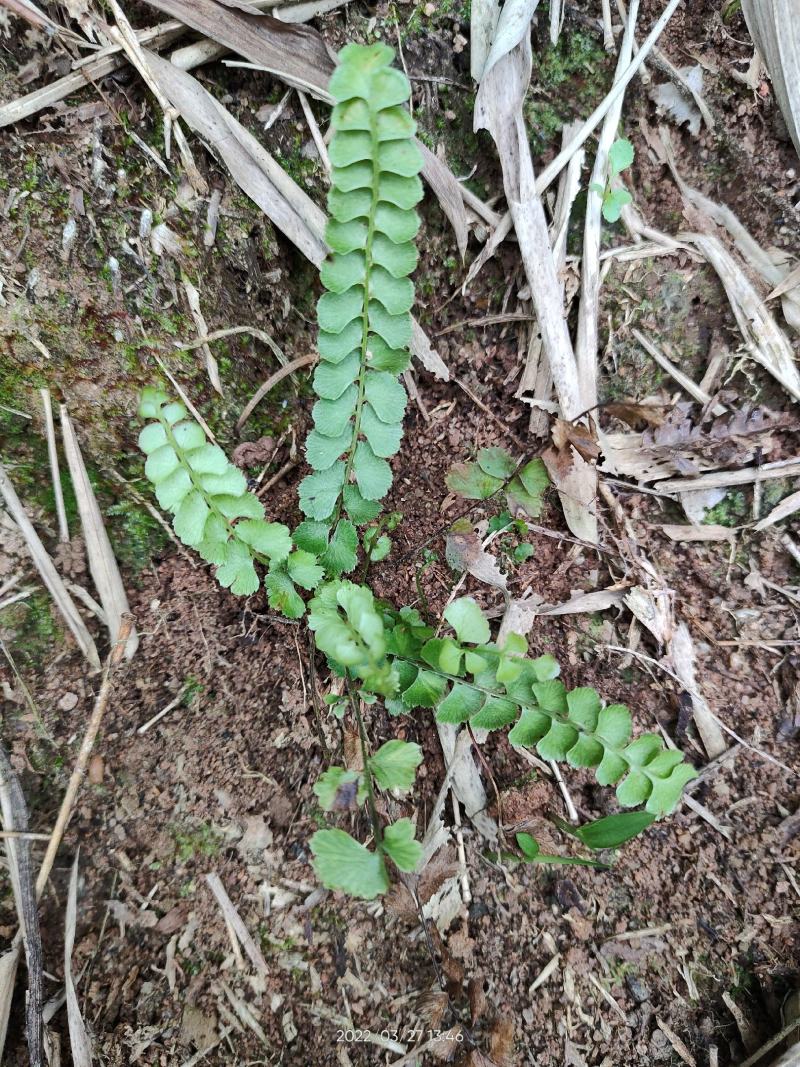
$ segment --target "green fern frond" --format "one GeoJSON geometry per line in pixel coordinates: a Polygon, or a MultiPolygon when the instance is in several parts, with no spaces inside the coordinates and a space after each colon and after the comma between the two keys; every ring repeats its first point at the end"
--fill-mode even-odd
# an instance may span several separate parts
{"type": "Polygon", "coordinates": [[[414,208],[423,194],[418,174],[423,161],[413,141],[415,123],[403,105],[411,93],[407,77],[391,66],[395,53],[383,44],[364,46],[352,44],[343,48],[329,86],[335,102],[331,120],[334,134],[329,153],[333,166],[326,240],[332,254],[320,270],[325,292],[318,303],[320,361],[313,380],[318,398],[313,410],[314,428],[306,440],[306,457],[313,471],[300,485],[300,505],[309,519],[331,524],[344,512],[355,525],[374,520],[393,479],[388,460],[399,448],[407,394],[396,376],[408,366],[414,288],[408,276],[416,265],[417,254],[413,241],[420,223],[414,208]]]}
{"type": "Polygon", "coordinates": [[[325,574],[315,555],[293,544],[289,529],[284,524],[266,521],[264,508],[257,496],[248,490],[245,477],[218,446],[209,442],[202,427],[190,417],[184,405],[154,387],[142,391],[138,415],[148,422],[139,435],[139,446],[146,456],[145,473],[154,486],[157,499],[162,508],[173,515],[173,529],[182,542],[196,550],[203,559],[217,566],[216,580],[237,595],[249,595],[257,591],[260,581],[255,564],[259,563],[268,569],[266,584],[271,606],[292,618],[301,617],[306,606],[296,588],[313,589],[325,574]]]}

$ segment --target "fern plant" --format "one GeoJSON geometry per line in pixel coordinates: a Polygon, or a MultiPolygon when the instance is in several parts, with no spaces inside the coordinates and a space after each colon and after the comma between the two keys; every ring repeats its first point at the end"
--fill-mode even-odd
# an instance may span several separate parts
{"type": "MultiPolygon", "coordinates": [[[[390,863],[403,872],[415,871],[423,851],[408,817],[385,826],[378,813],[378,792],[411,790],[422,755],[418,744],[395,739],[371,750],[361,708],[382,699],[392,715],[432,709],[438,721],[483,730],[508,729],[511,744],[535,749],[542,758],[593,770],[598,783],[615,787],[620,805],[645,809],[581,827],[575,834],[588,847],[616,846],[674,808],[694,769],[654,733],[632,739],[632,717],[624,705],[605,705],[593,688],[565,689],[552,656],[529,658],[527,640],[511,633],[502,645],[492,641],[488,619],[472,597],[461,597],[447,606],[443,621],[451,630],[440,636],[413,606],[397,607],[377,599],[368,586],[342,578],[356,568],[361,550],[367,562],[386,556],[399,515],[385,516],[358,535],[358,528],[375,521],[393,477],[387,460],[399,449],[406,395],[398,376],[408,365],[413,287],[408,276],[415,266],[420,157],[412,140],[415,125],[403,105],[410,93],[407,79],[391,66],[393,51],[381,44],[344,47],[329,87],[334,98],[330,216],[326,237],[332,253],[320,271],[325,291],[318,303],[320,361],[314,376],[314,426],[305,443],[311,471],[300,484],[300,505],[306,517],[292,533],[285,525],[267,520],[263,506],[242,475],[188,414],[185,406],[158,389],[145,389],[138,412],[147,423],[140,435],[146,473],[179,538],[216,567],[218,581],[237,595],[250,595],[259,589],[261,568],[270,606],[293,619],[305,614],[317,648],[343,682],[343,694],[330,697],[334,711],[353,714],[361,744],[361,768],[329,767],[313,787],[322,810],[335,814],[367,807],[372,833],[372,848],[335,826],[316,831],[310,843],[317,875],[325,886],[369,899],[388,889],[390,863]]],[[[500,448],[481,449],[475,463],[456,466],[447,477],[451,490],[481,501],[503,490],[512,509],[537,516],[548,480],[541,460],[519,461],[500,448]]],[[[518,839],[525,862],[568,862],[541,853],[538,844],[524,833],[518,839]]]]}

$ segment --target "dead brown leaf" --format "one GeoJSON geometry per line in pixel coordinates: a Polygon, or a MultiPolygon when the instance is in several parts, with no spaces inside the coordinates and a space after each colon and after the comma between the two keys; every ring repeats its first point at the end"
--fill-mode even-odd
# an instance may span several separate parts
{"type": "Polygon", "coordinates": [[[586,426],[566,421],[560,418],[555,418],[551,433],[554,446],[560,452],[568,451],[570,444],[587,461],[596,460],[600,454],[600,449],[593,431],[593,426],[586,426]]]}
{"type": "Polygon", "coordinates": [[[453,569],[468,573],[487,585],[507,591],[507,578],[500,570],[496,558],[485,550],[478,534],[467,518],[456,521],[447,536],[445,553],[447,561],[453,569]]]}
{"type": "Polygon", "coordinates": [[[489,1038],[490,1054],[493,1061],[500,1067],[511,1067],[514,1048],[514,1023],[511,1017],[505,1016],[495,1021],[490,1032],[489,1038]]]}
{"type": "Polygon", "coordinates": [[[288,83],[330,101],[327,85],[334,66],[330,51],[318,31],[308,26],[287,24],[269,15],[247,13],[244,8],[232,7],[214,0],[147,0],[152,6],[218,42],[234,52],[278,75],[288,83]]]}
{"type": "Polygon", "coordinates": [[[639,429],[644,425],[652,427],[660,427],[664,421],[666,409],[660,405],[640,403],[634,400],[626,398],[620,401],[603,405],[603,411],[609,415],[622,421],[634,429],[639,429]]]}

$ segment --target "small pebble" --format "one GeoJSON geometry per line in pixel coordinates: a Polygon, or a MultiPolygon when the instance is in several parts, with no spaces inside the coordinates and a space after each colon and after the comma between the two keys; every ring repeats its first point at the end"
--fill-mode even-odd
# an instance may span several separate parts
{"type": "Polygon", "coordinates": [[[63,695],[58,704],[59,709],[66,712],[73,710],[78,705],[78,696],[73,693],[69,692],[63,695]]]}
{"type": "Polygon", "coordinates": [[[640,1004],[650,999],[650,992],[647,986],[642,980],[628,973],[625,977],[625,981],[633,998],[640,1004]]]}

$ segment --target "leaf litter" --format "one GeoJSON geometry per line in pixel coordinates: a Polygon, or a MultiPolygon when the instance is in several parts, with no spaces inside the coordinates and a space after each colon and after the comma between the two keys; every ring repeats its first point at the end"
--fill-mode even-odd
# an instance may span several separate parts
{"type": "MultiPolygon", "coordinates": [[[[768,405],[747,395],[747,389],[742,393],[742,378],[736,379],[739,393],[728,397],[723,394],[715,393],[715,400],[724,402],[729,411],[720,416],[706,410],[704,405],[690,404],[687,400],[679,398],[677,404],[674,397],[661,396],[654,406],[652,398],[639,394],[628,402],[628,409],[618,408],[617,411],[597,411],[596,433],[589,426],[575,425],[564,419],[564,425],[554,424],[554,469],[556,469],[558,477],[567,476],[578,463],[590,466],[601,456],[610,437],[625,436],[627,448],[632,455],[651,464],[663,464],[662,488],[677,493],[680,486],[695,483],[694,472],[705,472],[705,477],[719,477],[717,473],[722,466],[741,466],[738,477],[760,479],[762,471],[765,476],[771,471],[780,473],[795,471],[782,449],[790,446],[795,429],[791,409],[783,410],[781,394],[772,393],[768,405]],[[608,433],[606,417],[641,416],[646,427],[637,433],[627,433],[623,435],[608,433]],[[763,452],[784,466],[774,466],[767,463],[764,471],[763,452]],[[659,410],[659,416],[652,415],[654,407],[659,410]],[[555,465],[559,463],[559,453],[562,453],[560,469],[555,465]]],[[[639,580],[626,587],[628,606],[636,604],[638,615],[634,612],[646,629],[653,633],[653,640],[668,644],[672,642],[672,656],[674,661],[676,651],[674,646],[674,635],[682,632],[683,625],[672,617],[671,608],[665,611],[665,604],[671,605],[674,600],[679,616],[683,616],[685,608],[691,612],[692,633],[697,641],[698,631],[694,629],[698,611],[705,627],[699,632],[703,634],[703,645],[690,650],[691,667],[686,671],[683,667],[673,671],[681,676],[692,700],[693,714],[698,715],[698,701],[694,699],[698,688],[698,664],[703,664],[701,671],[710,669],[711,676],[721,685],[725,670],[733,670],[737,697],[755,708],[756,700],[761,700],[762,716],[757,727],[760,732],[768,721],[763,715],[763,705],[772,699],[768,695],[758,695],[742,673],[743,664],[734,662],[727,666],[717,658],[717,650],[713,640],[706,644],[706,634],[730,633],[730,611],[748,612],[754,610],[748,601],[750,592],[743,599],[736,587],[715,589],[719,603],[707,595],[705,599],[691,583],[692,574],[705,574],[705,568],[713,566],[714,542],[688,546],[689,556],[666,556],[666,574],[661,575],[647,557],[642,558],[645,551],[652,555],[652,545],[647,544],[646,527],[642,516],[656,517],[644,507],[650,498],[638,494],[635,475],[633,482],[629,482],[624,494],[618,497],[619,508],[630,514],[629,520],[612,533],[607,527],[605,512],[589,521],[597,523],[597,531],[586,526],[586,515],[595,506],[593,493],[591,497],[586,492],[587,477],[567,495],[572,498],[572,506],[575,510],[572,523],[583,523],[582,530],[589,530],[591,537],[582,540],[591,541],[601,538],[604,546],[620,535],[624,528],[624,536],[630,545],[639,546],[639,553],[622,554],[620,566],[633,567],[639,580]],[[641,572],[647,575],[647,583],[641,584],[641,572]],[[634,589],[639,590],[638,599],[632,595],[634,589]],[[690,574],[687,576],[686,565],[688,560],[690,574]],[[670,590],[668,597],[665,590],[670,590]]],[[[496,563],[481,563],[481,554],[486,555],[485,550],[480,548],[480,537],[473,532],[467,539],[467,554],[472,556],[479,571],[486,566],[486,575],[501,574],[515,594],[523,591],[516,584],[527,582],[539,594],[544,596],[545,603],[567,605],[573,602],[574,608],[581,604],[584,610],[602,610],[601,604],[608,604],[619,612],[622,593],[612,589],[613,595],[604,591],[598,581],[597,566],[584,554],[587,547],[573,544],[569,551],[574,557],[562,560],[550,548],[563,550],[570,541],[538,544],[538,554],[518,572],[512,570],[511,575],[502,575],[496,563]],[[573,580],[578,577],[584,588],[575,594],[564,579],[573,572],[573,580]],[[565,566],[568,569],[559,574],[560,569],[565,566]],[[478,543],[479,551],[476,553],[475,542],[478,543]],[[602,594],[598,602],[595,594],[602,594]]],[[[220,1014],[222,1015],[223,1004],[231,1022],[224,1030],[229,1033],[230,1025],[236,1022],[240,1036],[248,1028],[259,1042],[266,1039],[282,1042],[286,1049],[292,1049],[291,1054],[309,1057],[310,1052],[295,1052],[298,1040],[297,1030],[292,1031],[293,1024],[283,1011],[281,1004],[270,1000],[270,997],[281,999],[287,993],[275,991],[266,998],[265,1004],[275,1003],[274,1009],[267,1007],[259,1020],[249,1002],[253,993],[247,993],[244,998],[241,991],[227,981],[217,987],[220,990],[220,1014]]],[[[223,669],[223,686],[245,695],[245,704],[256,691],[263,691],[263,682],[267,681],[270,691],[291,705],[292,700],[290,689],[270,672],[263,676],[259,667],[255,678],[243,685],[241,676],[243,665],[248,661],[240,655],[236,641],[240,638],[240,620],[230,615],[230,609],[225,604],[224,596],[207,592],[209,602],[225,618],[225,624],[213,623],[213,611],[204,609],[202,615],[202,633],[209,634],[214,642],[221,641],[233,659],[230,667],[223,669]],[[256,682],[262,687],[256,690],[256,682]]],[[[231,809],[231,798],[214,798],[213,790],[219,789],[219,783],[226,779],[220,773],[214,774],[214,769],[226,765],[215,757],[209,761],[201,745],[195,744],[188,749],[192,774],[189,778],[190,808],[197,813],[212,804],[224,819],[231,809]],[[204,760],[211,766],[204,766],[204,760]]],[[[555,940],[557,935],[567,951],[575,954],[573,962],[583,959],[580,939],[571,932],[580,926],[577,923],[580,907],[563,908],[561,914],[549,916],[543,912],[540,919],[547,938],[542,943],[540,952],[531,934],[536,966],[527,973],[529,982],[533,982],[548,958],[554,958],[555,940]],[[561,918],[564,913],[571,922],[561,918]],[[553,940],[552,948],[547,939],[553,940]]],[[[368,974],[375,961],[367,958],[367,953],[373,952],[373,940],[359,924],[359,911],[351,908],[347,910],[350,926],[346,943],[340,951],[335,936],[330,939],[317,928],[315,931],[323,955],[316,960],[323,969],[332,967],[337,954],[343,952],[368,974]],[[330,944],[330,956],[326,956],[330,944]]],[[[587,671],[587,659],[577,649],[572,637],[586,633],[584,625],[587,620],[574,615],[575,624],[565,626],[555,621],[543,621],[541,612],[531,621],[529,635],[534,642],[546,639],[563,642],[567,670],[576,671],[580,667],[582,677],[587,671]]],[[[597,1044],[602,1048],[620,1048],[613,1045],[613,1039],[604,1032],[609,1028],[603,1016],[603,1001],[607,1006],[639,1003],[630,999],[627,986],[611,986],[613,997],[606,993],[598,1003],[592,986],[583,986],[582,992],[577,992],[573,985],[567,990],[571,1001],[574,997],[578,1009],[585,1015],[589,1008],[589,1017],[602,1035],[597,1044]]],[[[661,1001],[656,1029],[647,1029],[647,1016],[643,1012],[640,1021],[647,1036],[648,1056],[657,1056],[661,1050],[658,1034],[667,1038],[675,1051],[687,1048],[686,1040],[691,1047],[702,1031],[682,1030],[686,1017],[677,1012],[674,1016],[668,1014],[667,1001],[661,1001]]],[[[171,584],[171,608],[184,612],[187,630],[196,640],[197,622],[192,611],[191,591],[197,580],[184,569],[182,574],[180,561],[176,568],[174,563],[158,562],[162,578],[171,584]]],[[[780,339],[781,334],[772,332],[774,344],[769,351],[757,348],[766,344],[765,337],[769,340],[771,324],[766,335],[763,330],[749,334],[742,318],[737,315],[738,322],[752,352],[758,352],[754,359],[758,360],[758,354],[763,356],[762,363],[772,374],[777,367],[780,373],[775,375],[791,392],[790,385],[794,381],[781,353],[786,351],[780,339]]],[[[459,455],[469,451],[470,436],[479,435],[482,445],[492,445],[492,433],[496,433],[496,428],[488,432],[479,419],[461,414],[453,418],[451,433],[455,434],[455,441],[447,441],[448,461],[454,457],[452,454],[458,447],[459,455]]],[[[760,800],[742,815],[737,814],[743,841],[748,841],[757,855],[768,839],[770,819],[766,815],[767,807],[760,800]]],[[[476,853],[468,849],[472,893],[476,902],[490,902],[498,891],[494,878],[486,875],[476,853]]],[[[159,740],[143,739],[142,746],[153,746],[139,749],[136,758],[148,767],[151,780],[158,782],[158,787],[166,799],[170,792],[170,774],[165,775],[159,766],[159,740]]],[[[307,874],[301,857],[289,859],[288,864],[284,853],[276,857],[262,856],[263,863],[256,863],[256,879],[260,876],[261,870],[269,870],[271,864],[275,873],[281,869],[282,875],[301,886],[307,874]]],[[[299,226],[316,217],[313,208],[304,204],[297,213],[297,205],[301,203],[297,193],[290,186],[285,185],[283,195],[278,187],[284,179],[275,170],[271,170],[259,152],[257,168],[263,173],[265,170],[277,178],[270,191],[277,189],[275,201],[280,201],[282,196],[299,217],[299,226]],[[291,189],[290,196],[285,195],[286,189],[291,189]]],[[[558,998],[547,993],[547,984],[538,989],[538,1000],[530,1020],[522,1016],[519,1025],[534,1026],[538,1034],[541,1034],[543,1020],[549,1016],[558,1016],[560,1008],[558,998]]],[[[714,792],[707,800],[711,807],[728,801],[742,789],[747,789],[747,779],[743,782],[729,775],[714,778],[714,792]]],[[[412,482],[426,476],[436,465],[432,460],[436,451],[435,434],[448,432],[448,427],[434,423],[430,429],[423,432],[428,451],[420,457],[421,462],[413,474],[412,482]]],[[[746,945],[757,944],[771,937],[781,938],[781,923],[778,921],[778,926],[769,926],[769,933],[758,933],[740,926],[727,913],[724,918],[716,918],[715,921],[727,929],[735,929],[746,945]]],[[[496,957],[493,959],[488,939],[485,952],[479,942],[478,932],[481,929],[481,917],[468,919],[471,927],[470,940],[475,939],[477,952],[487,973],[492,973],[493,981],[503,982],[496,957]]],[[[143,674],[140,680],[148,700],[158,696],[158,679],[163,676],[163,665],[158,660],[163,658],[163,649],[155,656],[155,650],[148,650],[146,641],[142,654],[146,656],[146,663],[154,672],[153,678],[146,680],[143,674]]],[[[291,822],[281,813],[282,807],[264,786],[259,786],[260,792],[250,793],[250,800],[274,812],[275,826],[283,821],[284,833],[291,832],[291,822]]],[[[287,938],[308,938],[304,925],[306,920],[293,908],[289,908],[290,920],[283,929],[280,923],[271,930],[270,937],[279,937],[285,934],[287,938]]],[[[666,706],[678,694],[663,688],[663,679],[653,682],[651,687],[641,686],[640,699],[644,708],[652,706],[653,694],[657,693],[659,706],[666,706]]],[[[131,600],[138,611],[144,610],[145,615],[156,611],[155,622],[158,608],[148,608],[148,597],[152,601],[162,595],[159,585],[149,582],[141,593],[137,591],[131,592],[131,600]]],[[[145,1007],[146,998],[142,996],[135,1010],[130,1009],[127,1019],[140,1029],[140,1044],[143,1047],[154,1038],[148,1035],[147,1013],[145,1007]]],[[[729,256],[722,241],[730,238],[715,238],[718,244],[703,245],[703,242],[691,237],[696,248],[713,261],[714,266],[730,267],[722,253],[729,256]]],[[[626,860],[620,867],[624,885],[645,888],[641,872],[644,868],[643,862],[638,870],[635,862],[626,860]]],[[[692,839],[698,840],[704,832],[691,822],[679,823],[674,831],[682,848],[688,849],[692,839]]],[[[785,567],[784,558],[780,553],[769,550],[769,556],[763,560],[766,570],[785,583],[788,576],[781,573],[785,567]]],[[[144,896],[155,886],[142,872],[133,872],[122,867],[126,880],[144,896]]],[[[738,878],[736,865],[730,859],[718,861],[714,864],[701,859],[700,870],[716,877],[719,863],[726,864],[729,877],[738,878]]],[[[763,782],[762,787],[766,785],[767,794],[780,809],[786,810],[781,796],[780,776],[763,782]]],[[[511,11],[507,12],[508,25],[505,33],[508,40],[499,34],[500,46],[496,52],[502,52],[510,42],[512,48],[518,47],[511,11]]],[[[681,905],[685,924],[695,919],[692,909],[702,909],[703,896],[693,896],[681,905]]],[[[755,899],[761,894],[758,905],[766,912],[769,899],[768,877],[764,875],[762,888],[751,886],[750,891],[755,899]]],[[[526,925],[527,921],[514,896],[507,899],[506,907],[509,909],[509,920],[526,925]]],[[[526,903],[547,891],[541,882],[525,880],[526,891],[523,900],[526,903]]],[[[434,602],[443,591],[436,589],[436,578],[443,575],[434,569],[422,580],[434,602]]],[[[586,894],[595,908],[595,891],[592,880],[577,874],[575,883],[586,894]]],[[[507,1055],[509,1038],[506,1036],[491,1042],[486,1046],[486,1051],[497,1055],[507,1055]]],[[[491,7],[485,7],[489,11],[484,35],[489,48],[484,49],[487,55],[496,29],[491,7]]],[[[355,998],[355,1017],[367,1019],[368,1015],[374,1015],[375,1004],[367,1005],[355,998]]],[[[692,946],[690,951],[699,952],[685,925],[679,936],[672,944],[685,947],[687,943],[692,946]]],[[[269,629],[259,634],[259,640],[266,641],[274,654],[279,654],[279,642],[269,629]]],[[[549,505],[542,522],[557,528],[560,521],[558,510],[549,505]]],[[[384,580],[393,582],[410,582],[411,572],[404,573],[401,567],[398,573],[385,572],[384,580]]],[[[261,749],[265,755],[265,765],[275,767],[270,763],[270,753],[278,750],[285,754],[288,750],[282,745],[273,749],[269,746],[274,734],[268,735],[267,744],[261,749]]],[[[718,909],[724,907],[725,893],[711,887],[715,886],[713,881],[706,881],[706,891],[719,902],[718,909]]],[[[495,774],[498,767],[512,769],[508,767],[508,755],[492,751],[489,756],[493,762],[496,760],[495,774]]],[[[453,917],[446,926],[457,920],[464,899],[459,894],[452,894],[453,917]]],[[[227,860],[227,874],[234,878],[242,877],[246,881],[252,874],[243,875],[238,864],[227,860]]],[[[585,810],[592,810],[593,800],[591,794],[578,788],[580,804],[585,810]]],[[[662,890],[663,900],[674,902],[676,889],[670,891],[670,878],[666,874],[662,890]]],[[[618,922],[624,925],[636,921],[634,912],[615,911],[618,922]]],[[[215,924],[205,903],[196,906],[203,912],[211,928],[218,931],[212,936],[219,937],[219,923],[215,924]]],[[[379,960],[379,971],[373,971],[376,977],[382,969],[387,974],[389,971],[402,980],[402,969],[391,971],[385,957],[379,960]]],[[[789,502],[779,513],[775,523],[785,522],[795,513],[789,502]]],[[[741,305],[746,318],[753,310],[762,306],[748,298],[741,305]]],[[[182,642],[177,654],[192,659],[192,642],[182,642]]],[[[160,897],[164,890],[156,891],[157,908],[166,912],[166,905],[170,903],[168,888],[166,900],[160,897]]],[[[670,859],[657,853],[654,858],[659,871],[665,872],[670,859]]],[[[144,840],[138,840],[131,829],[133,850],[142,854],[146,847],[144,840]]],[[[510,775],[500,782],[503,792],[513,793],[515,788],[510,775]]],[[[300,891],[304,903],[314,897],[314,886],[307,885],[300,891]]],[[[491,807],[491,787],[474,814],[491,807]]],[[[303,1049],[313,1048],[308,1042],[312,1040],[303,1027],[299,1039],[303,1049]]],[[[552,901],[569,901],[570,897],[566,890],[558,889],[552,901]]],[[[457,366],[461,358],[459,351],[449,350],[444,357],[454,360],[453,366],[457,366]]],[[[464,227],[457,227],[457,248],[461,251],[464,243],[464,227]]],[[[492,337],[494,350],[500,357],[508,357],[500,343],[492,337]]],[[[111,739],[111,756],[122,757],[123,750],[111,739]]],[[[717,691],[712,689],[707,698],[709,703],[718,705],[717,691]]],[[[768,981],[769,971],[764,967],[758,972],[759,981],[768,981]]],[[[377,994],[379,1010],[388,1012],[380,990],[377,994]]],[[[523,17],[529,17],[531,5],[518,5],[523,17]]],[[[132,945],[123,943],[129,958],[136,958],[132,945]]],[[[282,951],[281,959],[289,967],[292,954],[282,951]]],[[[626,686],[620,687],[620,699],[630,699],[626,686]]],[[[758,547],[757,541],[752,550],[763,555],[767,542],[758,547]]],[[[631,647],[636,647],[637,638],[633,628],[630,630],[631,647]]],[[[618,627],[623,619],[630,619],[623,614],[609,625],[618,627]]],[[[176,659],[170,659],[172,671],[182,669],[176,659]]],[[[447,464],[439,464],[439,480],[442,480],[447,464]]],[[[293,767],[287,774],[298,776],[300,766],[293,767]]],[[[772,319],[776,331],[783,331],[777,318],[772,319]]],[[[470,573],[469,579],[482,580],[481,574],[470,573]]],[[[579,414],[578,410],[561,412],[566,416],[579,414]]],[[[762,585],[763,594],[769,598],[769,587],[762,585]]],[[[740,294],[737,282],[734,282],[733,292],[740,294]]],[[[596,920],[603,928],[608,929],[603,919],[596,920]]],[[[507,395],[499,392],[494,394],[504,400],[507,395]]],[[[444,389],[444,383],[433,386],[434,389],[444,389]]],[[[573,974],[571,966],[566,968],[564,981],[567,973],[573,974]]],[[[629,1061],[629,1048],[622,1055],[629,1061]]],[[[235,130],[234,139],[239,140],[239,130],[235,130]]],[[[108,968],[108,960],[103,960],[101,966],[108,968]]],[[[233,719],[229,720],[237,723],[233,711],[225,715],[234,715],[233,719]]],[[[348,1017],[352,1018],[352,1008],[348,1007],[348,1017]]],[[[730,708],[729,714],[736,715],[735,708],[730,708]]],[[[607,368],[602,366],[601,381],[607,368]]],[[[417,514],[423,514],[421,502],[417,514]]],[[[134,716],[134,721],[140,721],[142,716],[134,716]]],[[[715,1034],[718,1045],[723,1040],[715,1034]]],[[[725,688],[730,688],[730,682],[723,683],[725,688]]],[[[397,1018],[389,1013],[384,1018],[397,1018]]],[[[623,114],[626,121],[627,102],[623,114]]],[[[283,848],[284,837],[278,839],[283,848]]],[[[250,919],[255,919],[255,912],[251,912],[250,919]]],[[[255,893],[256,883],[250,882],[255,893]]],[[[571,1031],[576,1037],[579,1029],[571,1031]]],[[[250,317],[237,319],[246,322],[250,317]]],[[[493,382],[496,390],[500,382],[493,382]]],[[[655,971],[649,981],[654,982],[655,971]]],[[[558,799],[553,807],[558,810],[558,799]]],[[[518,228],[525,229],[523,221],[518,228]]],[[[787,455],[796,455],[796,449],[787,455]]],[[[241,729],[243,723],[239,722],[237,729],[241,729]]],[[[162,857],[170,854],[163,850],[162,857]]],[[[409,507],[414,516],[414,506],[409,507]]],[[[570,983],[574,983],[574,977],[569,978],[570,983]]],[[[771,283],[772,287],[783,282],[771,283]]],[[[159,66],[157,62],[153,64],[154,69],[159,66]]],[[[731,267],[731,275],[737,277],[731,267]]],[[[560,485],[563,500],[563,484],[560,485]]],[[[237,801],[233,801],[233,807],[237,807],[237,801]]],[[[501,56],[495,66],[502,62],[501,56]]],[[[501,924],[507,920],[497,919],[501,924]]],[[[722,472],[735,475],[737,472],[722,472]]],[[[647,891],[652,892],[652,887],[647,887],[647,891]]],[[[559,1046],[550,1046],[553,1051],[559,1046]]],[[[433,394],[439,398],[444,394],[433,394]]],[[[730,235],[736,241],[735,233],[730,235]]],[[[563,28],[562,33],[570,32],[563,28]]],[[[170,730],[169,725],[162,729],[170,730]]],[[[641,205],[646,210],[646,203],[641,205]]],[[[785,272],[783,277],[790,276],[785,272]]],[[[226,874],[226,882],[230,885],[226,874]]]]}

